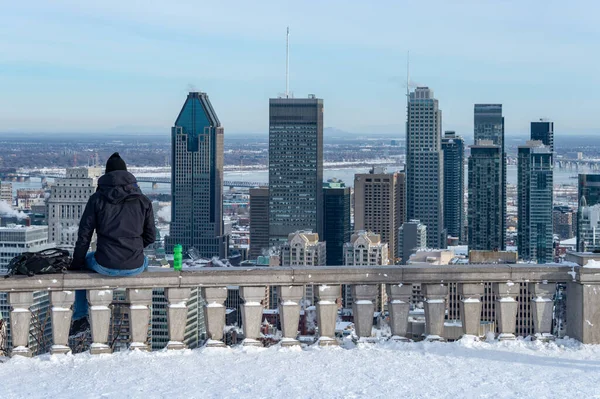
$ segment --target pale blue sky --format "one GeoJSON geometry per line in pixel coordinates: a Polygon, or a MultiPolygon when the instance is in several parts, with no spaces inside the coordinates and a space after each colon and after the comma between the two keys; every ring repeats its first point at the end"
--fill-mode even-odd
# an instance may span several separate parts
{"type": "Polygon", "coordinates": [[[508,134],[527,133],[529,121],[542,117],[554,119],[557,133],[600,132],[598,117],[600,109],[600,7],[596,1],[345,1],[126,1],[24,1],[0,0],[0,131],[53,132],[95,132],[119,130],[137,132],[169,132],[190,87],[207,92],[227,133],[267,133],[268,99],[285,90],[285,28],[291,26],[290,87],[297,98],[313,93],[325,100],[325,125],[353,132],[404,132],[406,52],[411,51],[411,80],[433,88],[443,111],[443,129],[471,134],[474,102],[503,103],[508,134]]]}

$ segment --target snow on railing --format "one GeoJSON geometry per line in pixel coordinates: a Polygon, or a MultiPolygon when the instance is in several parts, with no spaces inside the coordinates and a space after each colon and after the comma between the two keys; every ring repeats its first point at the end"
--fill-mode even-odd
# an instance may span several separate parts
{"type": "Polygon", "coordinates": [[[556,265],[528,265],[421,265],[365,267],[259,267],[203,268],[181,271],[155,268],[135,277],[112,278],[92,273],[67,273],[60,275],[16,276],[0,281],[0,292],[7,292],[11,310],[12,355],[33,356],[28,346],[34,291],[49,291],[51,305],[52,341],[51,354],[70,353],[69,332],[76,289],[85,289],[90,307],[91,341],[90,354],[112,353],[109,336],[113,289],[126,289],[125,303],[129,304],[129,334],[130,349],[149,350],[148,335],[152,304],[152,289],[164,288],[168,329],[168,349],[186,349],[185,339],[188,305],[194,288],[199,288],[205,301],[204,310],[208,340],[206,346],[224,346],[227,286],[239,286],[240,290],[244,345],[260,345],[265,293],[268,286],[276,287],[282,346],[299,345],[298,335],[305,285],[316,285],[320,288],[311,290],[317,298],[316,313],[319,345],[336,345],[336,325],[343,283],[348,285],[353,299],[352,310],[356,336],[367,339],[371,337],[375,310],[387,310],[392,339],[405,340],[415,335],[408,320],[418,312],[410,308],[416,294],[423,296],[424,318],[424,338],[430,340],[444,340],[447,326],[460,328],[459,335],[481,336],[482,297],[490,298],[499,339],[515,339],[517,315],[520,304],[530,304],[534,339],[551,340],[556,282],[567,286],[567,334],[585,343],[600,343],[600,273],[595,273],[595,269],[556,265]],[[445,320],[452,306],[460,315],[460,323],[445,320]]]}

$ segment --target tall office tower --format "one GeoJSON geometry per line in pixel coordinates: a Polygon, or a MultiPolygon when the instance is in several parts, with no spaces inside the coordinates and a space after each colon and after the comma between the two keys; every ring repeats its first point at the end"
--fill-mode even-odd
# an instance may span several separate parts
{"type": "Polygon", "coordinates": [[[577,238],[576,243],[578,251],[589,251],[589,249],[583,249],[590,246],[589,238],[584,237],[588,234],[587,227],[584,232],[584,227],[590,226],[594,227],[594,222],[595,212],[591,209],[587,209],[586,212],[582,212],[588,207],[592,207],[600,203],[600,174],[579,174],[578,179],[578,195],[579,205],[577,213],[577,238]]]}
{"type": "Polygon", "coordinates": [[[501,203],[500,228],[502,233],[500,243],[499,250],[505,250],[506,222],[506,158],[504,134],[504,118],[502,114],[502,104],[474,104],[474,143],[476,144],[481,140],[491,140],[493,144],[499,146],[501,159],[500,166],[500,174],[498,175],[501,192],[501,203]]]}
{"type": "Polygon", "coordinates": [[[224,130],[205,92],[190,92],[178,116],[171,133],[172,153],[171,189],[172,199],[170,234],[165,239],[165,251],[172,254],[174,244],[182,244],[184,253],[193,246],[202,257],[209,258],[216,256],[223,258],[227,255],[227,237],[224,233],[222,197],[223,187],[223,146],[224,130]]]}
{"type": "MultiPolygon", "coordinates": [[[[48,226],[9,226],[0,228],[0,276],[6,273],[8,265],[12,258],[26,252],[32,252],[39,251],[53,247],[52,243],[48,244],[48,226]]],[[[29,346],[34,354],[46,353],[51,344],[52,330],[49,315],[49,295],[47,291],[38,291],[33,293],[32,320],[30,327],[29,346]]],[[[0,318],[7,322],[7,335],[9,348],[12,344],[10,326],[10,306],[7,293],[0,292],[0,318]]]]}
{"type": "MultiPolygon", "coordinates": [[[[407,220],[418,219],[427,226],[427,240],[430,246],[436,248],[445,248],[447,239],[444,227],[444,173],[443,156],[441,148],[441,111],[438,104],[438,100],[434,98],[434,92],[426,87],[418,87],[415,91],[410,93],[408,101],[406,147],[406,156],[407,174],[406,178],[407,208],[407,220]]],[[[396,248],[396,244],[390,244],[390,248],[396,248]]]]}
{"type": "Polygon", "coordinates": [[[401,264],[407,264],[408,261],[411,255],[422,249],[427,248],[427,227],[418,220],[411,220],[406,222],[399,228],[398,233],[399,238],[398,241],[398,253],[401,258],[401,264]]]}
{"type": "Polygon", "coordinates": [[[490,140],[480,140],[477,145],[470,146],[471,152],[468,162],[468,242],[469,250],[504,250],[504,234],[503,212],[505,208],[502,173],[503,156],[501,148],[490,140]]]}
{"type": "Polygon", "coordinates": [[[333,181],[324,184],[323,194],[324,196],[324,233],[323,238],[326,243],[326,251],[327,255],[326,264],[330,266],[344,265],[344,246],[350,239],[351,232],[350,215],[350,188],[345,186],[344,182],[333,181]]]}
{"type": "Polygon", "coordinates": [[[10,205],[14,204],[13,203],[13,200],[12,183],[0,182],[0,201],[4,201],[10,205]]]}
{"type": "Polygon", "coordinates": [[[462,137],[457,135],[452,131],[446,131],[442,141],[442,148],[444,156],[444,209],[445,227],[449,236],[458,238],[460,243],[464,241],[464,155],[464,141],[462,137]]]}
{"type": "Polygon", "coordinates": [[[53,242],[59,247],[72,250],[77,240],[78,226],[88,200],[92,194],[96,191],[97,181],[102,173],[102,168],[67,168],[66,177],[57,179],[51,188],[51,192],[48,202],[48,241],[53,242]]]}
{"type": "Polygon", "coordinates": [[[374,168],[367,174],[356,174],[354,184],[354,231],[362,230],[371,231],[381,236],[382,242],[388,243],[389,257],[390,264],[396,264],[397,232],[405,219],[405,174],[401,172],[388,173],[382,168],[374,168]]]}
{"type": "Polygon", "coordinates": [[[518,253],[523,260],[541,263],[553,262],[553,225],[552,221],[553,191],[553,155],[549,147],[545,146],[541,141],[528,141],[526,145],[518,146],[518,230],[517,241],[518,253]]]}
{"type": "MultiPolygon", "coordinates": [[[[310,231],[297,231],[297,232],[289,234],[287,242],[281,245],[281,266],[324,266],[326,262],[326,243],[319,241],[319,235],[310,231]]],[[[311,304],[315,304],[316,299],[313,285],[307,285],[305,288],[305,298],[311,304]]]]}
{"type": "Polygon", "coordinates": [[[311,95],[307,99],[291,98],[269,99],[269,232],[270,244],[278,246],[286,242],[288,235],[299,230],[311,230],[323,237],[323,100],[311,95]]]}
{"type": "Polygon", "coordinates": [[[252,188],[249,190],[250,198],[249,204],[250,210],[250,243],[249,260],[256,260],[263,252],[269,248],[269,188],[252,188]]]}
{"type": "Polygon", "coordinates": [[[589,206],[586,204],[585,199],[581,201],[578,212],[578,217],[577,250],[584,252],[591,252],[600,251],[600,234],[597,232],[600,231],[600,204],[597,204],[589,206]]]}
{"type": "MultiPolygon", "coordinates": [[[[343,248],[344,254],[344,265],[349,266],[376,266],[389,264],[388,253],[388,243],[382,241],[380,235],[371,232],[367,232],[363,230],[352,234],[350,240],[344,244],[343,248]]],[[[344,284],[342,287],[343,308],[352,308],[353,300],[349,285],[344,284]]],[[[378,298],[378,309],[381,309],[384,302],[382,296],[385,291],[380,288],[378,298]]]]}
{"type": "Polygon", "coordinates": [[[575,236],[575,227],[574,218],[576,221],[576,214],[572,207],[566,206],[554,206],[553,211],[553,224],[554,234],[558,235],[560,240],[564,240],[569,239],[575,236]]]}
{"type": "Polygon", "coordinates": [[[553,122],[541,119],[536,122],[531,122],[531,140],[537,140],[542,142],[545,146],[549,147],[551,152],[554,152],[554,126],[553,122]]]}

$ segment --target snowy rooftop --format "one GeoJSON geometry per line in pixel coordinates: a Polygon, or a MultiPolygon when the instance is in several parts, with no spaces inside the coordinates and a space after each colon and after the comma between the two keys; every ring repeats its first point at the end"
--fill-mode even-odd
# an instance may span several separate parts
{"type": "Polygon", "coordinates": [[[354,348],[350,341],[342,348],[327,348],[283,349],[279,347],[261,348],[236,347],[232,349],[206,349],[150,353],[132,352],[95,356],[87,354],[56,356],[43,355],[32,359],[16,357],[0,365],[0,379],[2,383],[2,398],[45,398],[50,397],[73,398],[103,397],[112,398],[136,397],[155,398],[161,397],[244,398],[274,397],[299,398],[382,398],[405,397],[465,398],[478,397],[509,398],[597,397],[600,384],[600,346],[584,345],[572,340],[559,340],[550,344],[520,340],[515,342],[483,342],[461,341],[453,343],[396,343],[362,344],[354,348]]]}

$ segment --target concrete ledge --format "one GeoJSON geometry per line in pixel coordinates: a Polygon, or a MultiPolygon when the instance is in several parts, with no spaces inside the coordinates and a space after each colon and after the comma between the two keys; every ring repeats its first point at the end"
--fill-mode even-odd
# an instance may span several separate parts
{"type": "Polygon", "coordinates": [[[442,266],[422,265],[363,267],[335,266],[311,267],[246,267],[189,269],[180,272],[169,269],[153,267],[143,274],[133,277],[109,277],[87,272],[69,272],[62,274],[28,276],[13,276],[7,279],[0,278],[0,292],[23,291],[53,291],[83,289],[148,288],[161,288],[166,287],[177,288],[202,286],[206,287],[234,285],[243,286],[325,284],[337,284],[436,283],[447,283],[508,282],[562,282],[573,281],[573,271],[575,271],[575,280],[581,282],[600,282],[600,269],[587,269],[549,265],[446,265],[442,266]]]}

